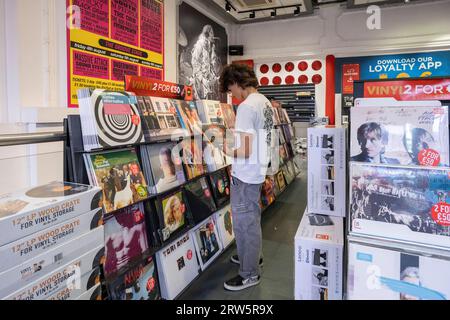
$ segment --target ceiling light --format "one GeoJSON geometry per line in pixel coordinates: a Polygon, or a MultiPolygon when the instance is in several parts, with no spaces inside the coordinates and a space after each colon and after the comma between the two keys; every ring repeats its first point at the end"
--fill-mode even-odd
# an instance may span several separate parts
{"type": "Polygon", "coordinates": [[[298,16],[300,13],[300,8],[298,5],[294,11],[294,16],[298,16]]]}
{"type": "Polygon", "coordinates": [[[277,14],[276,9],[275,9],[271,12],[271,16],[272,18],[276,16],[277,14]]]}
{"type": "Polygon", "coordinates": [[[231,4],[227,1],[226,0],[225,8],[226,12],[230,12],[232,7],[231,8],[231,4]]]}
{"type": "Polygon", "coordinates": [[[255,19],[255,12],[253,12],[249,14],[249,18],[253,19],[254,17],[255,19]]]}

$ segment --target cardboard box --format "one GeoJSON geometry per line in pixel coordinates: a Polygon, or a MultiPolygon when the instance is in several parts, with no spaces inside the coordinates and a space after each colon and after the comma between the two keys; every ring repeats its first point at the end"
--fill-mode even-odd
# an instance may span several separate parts
{"type": "Polygon", "coordinates": [[[35,257],[57,246],[67,242],[102,225],[102,209],[97,209],[84,214],[63,222],[50,228],[45,229],[26,237],[0,247],[0,272],[4,271],[35,257]]]}
{"type": "Polygon", "coordinates": [[[32,234],[44,229],[49,228],[58,224],[95,209],[99,208],[102,193],[100,188],[91,186],[69,183],[53,182],[48,184],[11,193],[0,196],[0,246],[4,245],[32,234]]]}
{"type": "Polygon", "coordinates": [[[100,272],[100,268],[95,268],[82,276],[78,286],[72,284],[64,287],[64,288],[48,297],[46,300],[102,300],[101,293],[100,272]]]}
{"type": "Polygon", "coordinates": [[[24,287],[14,292],[2,297],[3,300],[42,300],[51,296],[67,286],[75,286],[75,290],[80,290],[79,294],[88,289],[98,282],[95,278],[89,281],[81,281],[84,275],[93,270],[93,266],[98,265],[98,260],[102,256],[98,254],[103,251],[103,247],[98,247],[60,267],[52,272],[31,282],[24,287]]]}
{"type": "Polygon", "coordinates": [[[383,238],[391,241],[404,242],[411,242],[431,247],[450,248],[450,230],[448,209],[450,184],[450,168],[434,167],[416,167],[393,165],[382,165],[350,162],[350,221],[349,225],[351,234],[369,237],[383,238]]]}
{"type": "Polygon", "coordinates": [[[343,258],[344,236],[344,225],[343,218],[323,215],[306,214],[306,209],[295,237],[295,300],[342,300],[343,296],[343,258]]]}
{"type": "Polygon", "coordinates": [[[326,126],[309,128],[308,129],[308,213],[323,214],[344,217],[346,216],[346,141],[346,129],[342,127],[326,126]]]}
{"type": "MultiPolygon", "coordinates": [[[[74,239],[50,249],[47,251],[10,269],[0,273],[0,296],[5,295],[7,291],[11,292],[25,286],[34,280],[43,276],[51,272],[61,266],[81,256],[93,248],[104,247],[104,227],[101,226],[74,239]]],[[[101,263],[100,258],[93,261],[98,264],[92,266],[91,270],[96,267],[101,263]]],[[[100,250],[99,254],[104,256],[104,250],[100,250]]]]}
{"type": "Polygon", "coordinates": [[[199,273],[199,266],[197,261],[193,239],[190,233],[187,233],[159,251],[156,255],[157,266],[159,275],[161,293],[161,297],[167,300],[173,300],[196,278],[199,273]]]}
{"type": "Polygon", "coordinates": [[[361,239],[357,237],[349,237],[348,256],[347,300],[450,300],[450,256],[448,251],[438,251],[433,249],[399,245],[393,245],[389,242],[376,241],[371,239],[361,239]]]}

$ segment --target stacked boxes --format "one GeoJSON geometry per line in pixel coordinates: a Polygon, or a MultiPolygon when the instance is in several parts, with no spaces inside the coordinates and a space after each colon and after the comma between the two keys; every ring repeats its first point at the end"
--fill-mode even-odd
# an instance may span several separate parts
{"type": "Polygon", "coordinates": [[[99,266],[104,258],[104,235],[102,223],[101,192],[100,188],[70,183],[54,182],[38,187],[0,196],[0,300],[34,300],[71,298],[76,299],[99,283],[99,266]]]}

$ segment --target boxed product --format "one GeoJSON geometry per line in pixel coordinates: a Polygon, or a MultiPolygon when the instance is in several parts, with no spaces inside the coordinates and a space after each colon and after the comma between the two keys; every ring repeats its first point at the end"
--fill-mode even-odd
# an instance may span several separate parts
{"type": "Polygon", "coordinates": [[[36,256],[75,238],[96,228],[102,225],[102,208],[94,210],[33,234],[26,237],[0,247],[0,273],[36,256]]]}
{"type": "Polygon", "coordinates": [[[231,205],[227,205],[216,213],[215,216],[216,225],[220,239],[222,243],[223,248],[225,249],[234,241],[235,237],[233,229],[233,223],[232,216],[231,205]]]}
{"type": "Polygon", "coordinates": [[[308,128],[308,207],[309,213],[314,213],[345,217],[346,213],[346,137],[346,129],[342,127],[328,126],[317,126],[319,127],[308,128]]]}
{"type": "MultiPolygon", "coordinates": [[[[104,228],[101,226],[93,230],[51,249],[45,251],[41,254],[9,269],[0,273],[0,296],[6,294],[7,291],[11,292],[15,288],[24,287],[32,281],[43,276],[51,272],[57,268],[81,256],[93,248],[99,247],[104,245],[104,228]]],[[[97,259],[96,260],[99,264],[104,262],[97,259]]]]}
{"type": "MultiPolygon", "coordinates": [[[[67,286],[70,285],[79,286],[81,278],[86,274],[97,268],[104,254],[104,247],[102,246],[89,251],[81,256],[58,268],[50,273],[32,281],[24,287],[1,296],[3,300],[43,300],[67,286]]],[[[86,290],[91,287],[84,289],[86,290]]]]}
{"type": "Polygon", "coordinates": [[[108,283],[109,294],[112,300],[156,300],[160,299],[160,292],[158,282],[158,278],[153,257],[147,257],[136,265],[132,267],[123,274],[115,278],[112,282],[108,283]]]}
{"type": "Polygon", "coordinates": [[[390,243],[380,241],[366,240],[350,237],[348,249],[348,264],[347,299],[353,300],[450,300],[450,273],[446,271],[450,270],[450,257],[447,250],[446,252],[426,249],[425,252],[420,252],[417,247],[413,248],[409,246],[394,246],[390,243]]]}
{"type": "Polygon", "coordinates": [[[222,244],[219,240],[216,224],[213,218],[211,216],[198,225],[195,229],[191,231],[191,236],[193,237],[198,259],[199,260],[201,269],[205,270],[207,266],[211,264],[220,254],[223,250],[222,244]]]}
{"type": "Polygon", "coordinates": [[[324,215],[312,214],[308,214],[306,209],[295,237],[295,300],[342,300],[343,296],[343,259],[344,237],[344,225],[343,218],[324,215]]]}
{"type": "Polygon", "coordinates": [[[351,130],[350,161],[390,164],[434,166],[449,166],[449,115],[447,106],[437,107],[381,107],[371,107],[351,108],[351,130]]]}
{"type": "Polygon", "coordinates": [[[70,279],[65,287],[59,291],[53,294],[46,298],[46,300],[102,300],[101,293],[100,272],[100,268],[96,268],[81,276],[81,278],[76,278],[70,279]]]}
{"type": "Polygon", "coordinates": [[[350,222],[351,233],[375,237],[382,237],[391,240],[413,242],[428,246],[450,248],[450,228],[448,212],[448,204],[450,200],[450,168],[426,167],[413,167],[389,165],[382,165],[351,162],[350,167],[350,222]]]}
{"type": "Polygon", "coordinates": [[[161,294],[162,298],[169,300],[175,299],[199,274],[199,267],[196,256],[194,242],[190,233],[188,233],[174,241],[166,247],[160,250],[156,255],[157,266],[159,275],[161,294]]]}
{"type": "Polygon", "coordinates": [[[17,192],[0,195],[0,246],[6,244],[62,222],[79,215],[95,209],[99,208],[101,200],[101,188],[90,186],[64,182],[52,182],[45,185],[26,189],[17,192]]]}

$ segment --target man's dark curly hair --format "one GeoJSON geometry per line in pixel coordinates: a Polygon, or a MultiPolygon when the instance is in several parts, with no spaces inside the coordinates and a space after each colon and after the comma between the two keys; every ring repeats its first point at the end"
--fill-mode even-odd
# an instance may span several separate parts
{"type": "Polygon", "coordinates": [[[244,64],[232,64],[226,66],[223,70],[220,79],[220,88],[223,93],[228,92],[228,87],[231,85],[236,84],[244,89],[248,87],[252,87],[257,88],[259,84],[256,76],[254,71],[248,66],[244,64]]]}

